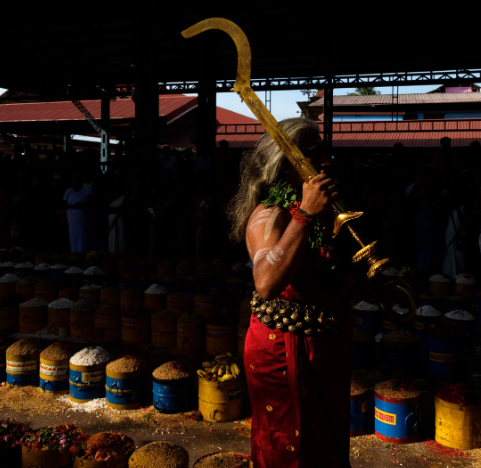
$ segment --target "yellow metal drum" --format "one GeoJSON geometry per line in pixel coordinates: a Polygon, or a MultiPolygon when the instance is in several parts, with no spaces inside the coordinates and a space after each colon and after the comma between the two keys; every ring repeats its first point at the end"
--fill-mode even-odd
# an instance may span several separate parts
{"type": "Polygon", "coordinates": [[[224,382],[210,382],[199,376],[198,382],[199,392],[199,410],[206,421],[228,422],[240,419],[242,410],[242,387],[240,379],[229,380],[224,382]]]}

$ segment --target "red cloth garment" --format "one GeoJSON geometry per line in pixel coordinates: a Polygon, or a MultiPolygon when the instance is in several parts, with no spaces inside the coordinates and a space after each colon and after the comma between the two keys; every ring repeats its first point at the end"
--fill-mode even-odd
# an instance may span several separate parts
{"type": "MultiPolygon", "coordinates": [[[[308,336],[296,335],[266,328],[255,316],[251,316],[251,323],[246,338],[244,360],[252,410],[251,460],[254,468],[350,468],[349,456],[350,430],[350,356],[352,325],[346,309],[346,315],[340,322],[339,333],[308,336]]],[[[303,302],[301,296],[289,285],[281,295],[282,299],[295,302],[303,302]]]]}

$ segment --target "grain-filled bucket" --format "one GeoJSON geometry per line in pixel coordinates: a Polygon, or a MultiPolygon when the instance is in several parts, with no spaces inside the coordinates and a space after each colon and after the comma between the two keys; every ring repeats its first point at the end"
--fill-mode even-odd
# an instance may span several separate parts
{"type": "Polygon", "coordinates": [[[83,431],[77,428],[72,424],[67,425],[55,425],[38,429],[25,435],[22,441],[22,468],[71,468],[71,453],[69,449],[72,446],[77,446],[83,444],[88,437],[83,431]],[[64,439],[65,448],[52,448],[59,446],[59,439],[64,439]]]}
{"type": "Polygon", "coordinates": [[[179,293],[174,294],[169,294],[167,297],[167,309],[176,312],[180,316],[181,316],[187,313],[193,312],[193,299],[191,295],[179,293]]]}
{"type": "Polygon", "coordinates": [[[243,467],[252,466],[252,464],[249,464],[250,460],[250,456],[246,454],[238,452],[230,451],[224,452],[218,452],[205,455],[200,458],[194,463],[193,468],[203,468],[213,466],[220,466],[243,467]]]}
{"type": "Polygon", "coordinates": [[[101,285],[103,284],[104,277],[104,274],[102,270],[98,267],[94,266],[92,266],[88,268],[83,272],[83,280],[85,284],[94,285],[92,284],[101,285]]]}
{"type": "Polygon", "coordinates": [[[160,285],[168,290],[169,294],[183,294],[185,291],[185,278],[178,276],[170,276],[160,281],[160,285]]]}
{"type": "Polygon", "coordinates": [[[177,319],[177,348],[181,350],[190,351],[188,352],[200,351],[204,349],[205,333],[205,324],[202,317],[193,313],[187,313],[177,319]]]}
{"type": "Polygon", "coordinates": [[[153,404],[155,409],[161,413],[178,413],[190,410],[193,406],[193,393],[194,383],[192,374],[187,365],[181,361],[170,361],[157,368],[153,373],[153,404]]]}
{"type": "Polygon", "coordinates": [[[70,268],[66,265],[61,263],[57,263],[53,265],[52,264],[49,270],[49,278],[52,282],[57,283],[61,282],[65,277],[65,272],[70,268]]]}
{"type": "Polygon", "coordinates": [[[141,289],[131,288],[120,293],[120,307],[122,314],[126,313],[132,315],[136,314],[143,307],[144,297],[144,293],[141,289]]]}
{"type": "Polygon", "coordinates": [[[451,284],[451,280],[445,276],[441,274],[434,274],[429,279],[429,291],[439,297],[443,298],[447,298],[451,293],[452,286],[451,284]]]}
{"type": "Polygon", "coordinates": [[[459,376],[461,372],[461,358],[463,346],[459,337],[442,334],[437,334],[433,330],[426,340],[426,369],[429,374],[441,377],[454,378],[459,376]]]}
{"type": "Polygon", "coordinates": [[[100,290],[100,307],[107,307],[114,306],[120,309],[120,289],[115,287],[105,287],[100,290]]]}
{"type": "Polygon", "coordinates": [[[417,389],[409,382],[391,380],[376,385],[374,390],[375,402],[375,433],[377,437],[384,441],[389,443],[400,444],[412,443],[417,441],[421,438],[420,427],[421,416],[420,399],[421,391],[417,389]]]}
{"type": "Polygon", "coordinates": [[[16,283],[21,280],[19,277],[9,272],[0,278],[0,299],[4,298],[10,295],[15,293],[16,289],[16,283]]]}
{"type": "Polygon", "coordinates": [[[132,315],[122,312],[121,323],[121,342],[124,344],[133,345],[137,345],[149,343],[150,339],[150,313],[144,309],[140,309],[136,314],[132,315]]]}
{"type": "Polygon", "coordinates": [[[186,278],[185,285],[185,293],[194,296],[204,293],[206,284],[206,278],[200,275],[193,275],[195,276],[190,276],[186,278]]]}
{"type": "Polygon", "coordinates": [[[50,275],[50,265],[46,263],[43,263],[36,265],[33,269],[32,275],[37,278],[46,278],[48,279],[50,275]]]}
{"type": "Polygon", "coordinates": [[[198,380],[199,402],[199,410],[206,421],[228,422],[240,419],[242,410],[242,388],[241,379],[231,379],[233,380],[211,382],[199,376],[198,380]]]}
{"type": "Polygon", "coordinates": [[[34,267],[33,263],[26,261],[28,262],[24,262],[20,263],[14,265],[14,274],[20,278],[24,278],[24,277],[32,275],[34,267]]]}
{"type": "Polygon", "coordinates": [[[245,341],[246,337],[250,324],[250,320],[244,319],[238,324],[237,329],[237,347],[238,355],[242,358],[240,362],[243,362],[244,351],[245,347],[245,341]]]}
{"type": "Polygon", "coordinates": [[[77,266],[73,266],[65,271],[65,278],[70,286],[74,287],[78,290],[84,283],[83,282],[83,270],[77,266]]]}
{"type": "Polygon", "coordinates": [[[182,261],[177,264],[176,267],[175,271],[175,275],[182,277],[187,277],[192,275],[195,274],[195,263],[191,261],[185,260],[187,261],[182,261]]]}
{"type": "Polygon", "coordinates": [[[74,303],[70,299],[61,298],[54,301],[48,305],[48,334],[55,335],[61,337],[65,337],[69,336],[70,328],[70,309],[74,303]]]}
{"type": "Polygon", "coordinates": [[[104,306],[97,310],[94,315],[95,325],[95,340],[101,342],[115,342],[120,341],[121,333],[121,320],[120,311],[117,304],[117,306],[104,306]]]}
{"type": "Polygon", "coordinates": [[[382,342],[384,357],[386,364],[390,367],[391,371],[396,372],[401,374],[405,373],[407,374],[415,372],[419,365],[418,348],[419,350],[419,342],[416,336],[405,330],[398,330],[383,336],[382,342]]]}
{"type": "Polygon", "coordinates": [[[234,354],[236,353],[237,345],[237,326],[228,322],[226,323],[219,321],[211,323],[207,323],[206,328],[206,350],[207,354],[213,356],[227,352],[234,354]]]}
{"type": "Polygon", "coordinates": [[[420,340],[425,341],[429,330],[430,326],[439,322],[440,322],[442,315],[438,310],[433,307],[429,305],[425,305],[418,308],[416,315],[412,320],[412,333],[417,336],[420,340]]]}
{"type": "Polygon", "coordinates": [[[215,314],[215,305],[213,301],[213,294],[200,294],[193,298],[194,303],[193,306],[194,313],[195,313],[203,317],[206,322],[214,318],[215,314]]]}
{"type": "Polygon", "coordinates": [[[40,370],[39,374],[40,382],[40,389],[45,392],[50,392],[58,394],[69,394],[69,361],[72,353],[68,347],[63,343],[57,342],[45,349],[40,355],[40,370]]]}
{"type": "Polygon", "coordinates": [[[143,365],[140,360],[132,356],[124,356],[124,357],[111,362],[106,366],[106,401],[107,405],[115,409],[122,410],[128,410],[137,409],[141,406],[142,392],[142,381],[143,365]]]}
{"type": "Polygon", "coordinates": [[[14,333],[18,332],[19,326],[19,304],[23,302],[23,297],[20,295],[15,293],[0,299],[0,334],[3,336],[7,336],[14,333]]]}
{"type": "Polygon", "coordinates": [[[100,305],[100,293],[103,286],[96,284],[89,284],[82,286],[79,290],[79,299],[83,299],[91,302],[97,309],[100,305]]]}
{"type": "Polygon", "coordinates": [[[107,362],[110,360],[110,355],[102,347],[87,347],[77,353],[70,358],[69,369],[70,399],[78,403],[84,403],[93,399],[105,397],[105,385],[106,381],[105,370],[107,362]]]}
{"type": "Polygon", "coordinates": [[[455,293],[462,296],[472,299],[474,295],[479,288],[479,286],[476,280],[472,275],[465,273],[461,273],[456,276],[455,287],[455,293]]]}
{"type": "Polygon", "coordinates": [[[9,261],[4,261],[0,262],[0,277],[2,277],[5,275],[9,274],[13,274],[14,270],[14,263],[9,261]]]}
{"type": "Polygon", "coordinates": [[[167,298],[168,292],[165,288],[157,284],[152,284],[145,290],[144,295],[144,307],[152,312],[158,312],[166,309],[167,298]]]}
{"type": "Polygon", "coordinates": [[[65,298],[70,300],[76,303],[79,299],[79,287],[66,286],[64,287],[59,288],[59,298],[65,298]]]}
{"type": "Polygon", "coordinates": [[[479,422],[481,419],[481,392],[474,385],[461,383],[449,385],[436,389],[434,400],[435,406],[435,441],[444,446],[460,450],[469,450],[476,449],[481,447],[481,427],[479,422]]]}
{"type": "Polygon", "coordinates": [[[177,322],[178,316],[175,312],[168,310],[163,310],[165,311],[155,313],[151,315],[151,341],[153,346],[165,348],[176,346],[177,340],[177,322]]]}
{"type": "Polygon", "coordinates": [[[442,320],[448,327],[452,327],[457,329],[470,343],[473,338],[476,319],[474,315],[469,312],[465,310],[452,310],[444,315],[442,320]]]}
{"type": "Polygon", "coordinates": [[[19,304],[19,333],[32,334],[42,329],[47,325],[48,309],[48,304],[44,299],[34,298],[26,302],[19,304]]]}
{"type": "Polygon", "coordinates": [[[36,342],[25,338],[23,338],[10,346],[6,351],[6,383],[8,387],[25,386],[38,386],[39,378],[39,358],[40,350],[36,342]]]}
{"type": "Polygon", "coordinates": [[[189,456],[187,451],[183,448],[177,445],[167,442],[159,441],[161,442],[153,442],[143,446],[132,454],[129,459],[129,468],[164,467],[188,468],[189,464],[189,456]]]}
{"type": "Polygon", "coordinates": [[[350,409],[350,436],[353,437],[363,435],[366,430],[369,402],[369,387],[363,382],[356,378],[351,379],[350,409]]]}
{"type": "Polygon", "coordinates": [[[72,305],[70,311],[70,336],[75,339],[89,340],[93,340],[95,335],[95,305],[90,301],[85,299],[81,299],[72,305]]]}
{"type": "MultiPolygon", "coordinates": [[[[366,301],[361,301],[354,306],[352,311],[354,319],[354,325],[355,327],[375,336],[379,333],[381,329],[381,325],[380,308],[377,304],[370,303],[366,301]]],[[[398,327],[393,327],[394,330],[398,327]]]]}
{"type": "Polygon", "coordinates": [[[35,297],[41,299],[46,300],[47,304],[55,301],[58,297],[58,290],[57,285],[49,280],[43,279],[35,284],[35,297]]]}
{"type": "Polygon", "coordinates": [[[77,456],[74,456],[73,464],[73,468],[128,468],[128,459],[135,449],[135,444],[133,440],[125,434],[109,432],[103,432],[94,435],[88,439],[85,445],[77,452],[77,456]]]}
{"type": "Polygon", "coordinates": [[[35,297],[35,285],[36,279],[32,276],[28,276],[15,283],[15,291],[23,296],[25,302],[35,297]]]}
{"type": "Polygon", "coordinates": [[[159,262],[157,265],[157,276],[160,280],[164,280],[175,273],[176,263],[174,260],[164,260],[166,261],[159,262]]]}

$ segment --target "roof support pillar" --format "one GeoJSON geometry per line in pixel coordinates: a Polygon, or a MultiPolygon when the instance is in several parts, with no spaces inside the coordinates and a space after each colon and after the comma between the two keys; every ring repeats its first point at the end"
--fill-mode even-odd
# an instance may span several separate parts
{"type": "Polygon", "coordinates": [[[215,37],[208,35],[201,37],[202,41],[201,48],[201,65],[199,85],[198,106],[199,107],[197,129],[197,149],[200,154],[204,154],[208,156],[213,156],[216,146],[217,121],[216,120],[216,87],[215,66],[216,54],[215,56],[216,46],[215,37]]]}
{"type": "Polygon", "coordinates": [[[332,80],[330,77],[328,80],[328,85],[324,89],[324,115],[323,136],[325,151],[328,158],[332,157],[332,134],[333,124],[332,126],[333,118],[333,95],[332,80]]]}
{"type": "Polygon", "coordinates": [[[71,155],[72,147],[72,143],[71,134],[69,133],[65,133],[64,136],[64,141],[63,150],[66,157],[69,158],[71,155]]]}
{"type": "Polygon", "coordinates": [[[110,99],[107,93],[103,93],[101,100],[101,149],[100,164],[101,170],[105,173],[108,168],[108,163],[110,151],[110,144],[109,140],[110,132],[110,99]]]}

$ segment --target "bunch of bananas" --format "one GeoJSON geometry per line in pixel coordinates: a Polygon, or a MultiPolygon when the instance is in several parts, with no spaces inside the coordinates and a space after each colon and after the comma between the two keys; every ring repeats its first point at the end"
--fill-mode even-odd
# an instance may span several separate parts
{"type": "Polygon", "coordinates": [[[212,382],[219,381],[226,381],[236,379],[241,373],[239,366],[234,361],[233,355],[230,352],[216,356],[214,361],[207,361],[202,363],[203,369],[197,370],[197,374],[204,379],[212,382]]]}
{"type": "Polygon", "coordinates": [[[92,251],[86,254],[86,260],[93,260],[98,258],[98,254],[94,251],[92,251]]]}

